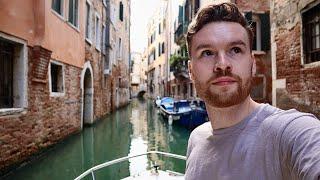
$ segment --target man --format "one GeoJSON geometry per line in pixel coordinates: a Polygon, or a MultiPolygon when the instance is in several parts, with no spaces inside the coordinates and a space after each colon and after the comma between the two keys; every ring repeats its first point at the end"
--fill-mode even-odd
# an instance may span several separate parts
{"type": "Polygon", "coordinates": [[[272,180],[283,179],[320,179],[320,121],[312,115],[292,110],[284,111],[267,104],[260,104],[252,100],[249,94],[251,89],[251,81],[256,71],[256,66],[252,50],[253,34],[245,19],[234,4],[227,3],[216,5],[210,5],[201,9],[189,27],[187,35],[187,43],[190,59],[189,65],[190,75],[195,85],[198,95],[205,101],[210,121],[196,128],[191,134],[188,145],[186,172],[185,176],[187,180],[231,179],[238,180],[261,180],[268,179],[272,180]]]}

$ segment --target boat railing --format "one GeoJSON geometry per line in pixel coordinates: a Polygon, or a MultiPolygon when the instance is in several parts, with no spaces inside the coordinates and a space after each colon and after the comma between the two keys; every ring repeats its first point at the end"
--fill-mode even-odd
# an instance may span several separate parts
{"type": "Polygon", "coordinates": [[[132,155],[120,158],[103,163],[95,166],[82,173],[82,174],[75,178],[74,180],[79,180],[85,177],[90,174],[91,174],[93,180],[95,180],[95,176],[94,171],[110,166],[114,164],[116,164],[125,161],[129,160],[129,159],[141,156],[152,154],[159,154],[168,157],[176,158],[177,159],[186,160],[186,156],[179,155],[165,152],[157,151],[147,151],[149,152],[133,155],[132,155]]]}

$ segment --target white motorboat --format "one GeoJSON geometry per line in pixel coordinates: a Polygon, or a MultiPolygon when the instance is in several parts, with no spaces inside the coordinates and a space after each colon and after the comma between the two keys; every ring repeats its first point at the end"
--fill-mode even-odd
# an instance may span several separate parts
{"type": "MultiPolygon", "coordinates": [[[[152,169],[136,174],[130,176],[122,179],[123,180],[184,180],[184,174],[178,172],[167,170],[160,170],[158,165],[154,165],[152,169]]],[[[95,180],[95,174],[94,172],[103,168],[119,163],[126,161],[133,158],[139,157],[145,155],[155,154],[162,155],[168,157],[184,160],[186,160],[186,157],[180,155],[169,153],[157,151],[150,151],[145,153],[129,156],[124,157],[109,161],[93,167],[89,169],[74,179],[75,180],[80,180],[90,174],[91,174],[93,180],[95,180]]]]}

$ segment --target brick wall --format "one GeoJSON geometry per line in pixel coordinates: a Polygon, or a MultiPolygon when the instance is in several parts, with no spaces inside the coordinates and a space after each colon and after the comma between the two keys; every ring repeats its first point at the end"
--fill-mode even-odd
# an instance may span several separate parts
{"type": "Polygon", "coordinates": [[[34,62],[37,62],[34,49],[29,46],[28,51],[29,60],[28,67],[28,108],[22,113],[11,116],[0,116],[0,174],[4,173],[11,168],[25,160],[31,155],[36,153],[45,148],[54,144],[72,134],[80,130],[81,108],[80,74],[81,73],[81,69],[68,65],[65,65],[65,95],[61,97],[50,97],[48,80],[47,78],[42,81],[35,81],[32,70],[35,66],[34,62]]]}
{"type": "Polygon", "coordinates": [[[235,4],[237,4],[237,5],[241,11],[246,12],[250,11],[257,12],[262,12],[269,11],[270,7],[269,3],[270,4],[269,0],[258,0],[260,1],[252,0],[235,0],[235,4]]]}
{"type": "Polygon", "coordinates": [[[273,39],[272,44],[277,48],[274,48],[275,57],[273,60],[276,66],[276,74],[275,79],[285,79],[285,88],[276,88],[276,105],[281,108],[286,109],[295,108],[302,111],[314,113],[320,118],[320,97],[319,93],[320,89],[320,64],[309,66],[302,63],[302,31],[301,33],[302,26],[301,15],[300,11],[315,1],[306,0],[298,1],[272,0],[271,5],[272,39],[273,39]]]}

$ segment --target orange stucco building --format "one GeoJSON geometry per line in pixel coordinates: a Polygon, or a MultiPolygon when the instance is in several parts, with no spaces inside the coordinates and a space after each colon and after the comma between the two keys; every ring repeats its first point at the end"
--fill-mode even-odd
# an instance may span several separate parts
{"type": "MultiPolygon", "coordinates": [[[[9,1],[0,1],[0,28],[1,32],[20,38],[26,41],[28,46],[40,46],[53,52],[52,53],[51,58],[77,67],[83,67],[85,54],[84,33],[84,13],[79,13],[78,23],[78,27],[75,26],[68,22],[67,15],[66,17],[67,11],[66,4],[62,5],[64,6],[62,15],[60,15],[51,9],[51,1],[35,0],[26,0],[22,1],[18,0],[13,0],[9,1]]],[[[79,10],[84,9],[84,3],[79,2],[79,10]]]]}
{"type": "Polygon", "coordinates": [[[113,6],[106,5],[110,1],[90,0],[0,0],[0,177],[21,164],[24,161],[41,150],[55,144],[72,134],[81,131],[84,124],[91,124],[113,109],[126,104],[129,100],[123,98],[123,92],[128,92],[129,87],[120,85],[126,83],[127,76],[122,72],[128,72],[128,66],[123,65],[129,57],[129,48],[123,45],[129,44],[129,36],[117,35],[117,31],[126,31],[125,27],[129,29],[130,20],[128,16],[117,17],[114,13],[113,24],[120,24],[119,28],[114,28],[114,33],[110,33],[110,12],[123,12],[129,14],[130,5],[129,1],[123,1],[115,0],[113,6]],[[117,44],[112,45],[110,36],[120,40],[117,44]],[[122,55],[116,59],[116,54],[122,55]]]}

